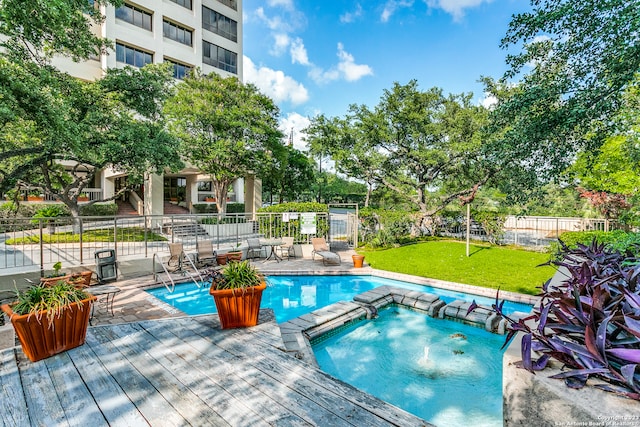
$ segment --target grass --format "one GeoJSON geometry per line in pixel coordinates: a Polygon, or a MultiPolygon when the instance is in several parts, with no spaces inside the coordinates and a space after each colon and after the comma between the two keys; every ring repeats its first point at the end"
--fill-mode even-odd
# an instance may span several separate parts
{"type": "MultiPolygon", "coordinates": [[[[104,229],[88,230],[83,232],[83,241],[88,242],[114,242],[114,233],[112,228],[104,229]]],[[[117,231],[117,240],[127,242],[141,242],[145,241],[144,229],[139,227],[129,227],[127,228],[119,228],[117,231]]],[[[79,243],[80,237],[79,233],[65,232],[49,234],[43,234],[43,243],[79,243]]],[[[40,240],[38,235],[32,235],[23,237],[8,239],[5,243],[9,245],[30,244],[39,244],[40,240]]],[[[166,241],[166,238],[153,232],[147,231],[146,241],[166,241]]]]}
{"type": "Polygon", "coordinates": [[[471,257],[466,257],[465,243],[452,241],[430,241],[428,242],[379,251],[368,251],[362,252],[371,266],[378,269],[478,286],[534,295],[539,293],[539,287],[555,273],[555,268],[548,266],[536,267],[549,259],[549,254],[509,248],[472,244],[470,248],[471,257]]]}

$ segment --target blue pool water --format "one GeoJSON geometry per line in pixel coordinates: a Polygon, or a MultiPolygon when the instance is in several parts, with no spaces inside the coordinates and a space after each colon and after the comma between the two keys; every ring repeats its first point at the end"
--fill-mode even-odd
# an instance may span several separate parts
{"type": "MultiPolygon", "coordinates": [[[[341,276],[319,276],[315,275],[297,276],[267,276],[268,287],[263,293],[261,307],[274,309],[277,322],[281,323],[342,300],[350,301],[356,295],[383,285],[387,285],[421,291],[436,294],[444,301],[448,303],[454,300],[476,301],[480,304],[489,306],[495,302],[493,298],[488,298],[395,280],[366,275],[358,276],[345,275],[341,276]]],[[[206,314],[215,313],[216,309],[213,299],[209,294],[209,287],[205,285],[199,288],[195,283],[191,282],[175,286],[173,294],[164,287],[148,290],[149,293],[180,310],[190,315],[206,314]]],[[[530,312],[531,307],[525,304],[506,302],[504,308],[507,313],[518,311],[530,312]]]]}
{"type": "Polygon", "coordinates": [[[453,321],[433,318],[409,309],[393,306],[380,310],[379,318],[357,322],[335,335],[312,344],[316,358],[322,370],[354,386],[408,411],[438,426],[502,426],[502,352],[500,348],[504,341],[504,336],[492,334],[482,329],[453,321]]]}

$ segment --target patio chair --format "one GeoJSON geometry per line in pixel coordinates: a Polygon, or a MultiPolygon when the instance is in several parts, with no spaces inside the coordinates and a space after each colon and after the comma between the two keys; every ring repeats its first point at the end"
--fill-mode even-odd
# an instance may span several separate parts
{"type": "Polygon", "coordinates": [[[170,269],[173,268],[172,272],[178,272],[183,270],[183,260],[186,256],[184,252],[183,245],[182,243],[168,243],[169,248],[170,256],[167,262],[167,265],[170,269]]]}
{"type": "MultiPolygon", "coordinates": [[[[286,256],[287,259],[289,259],[293,251],[294,237],[282,237],[282,242],[284,243],[276,248],[280,253],[280,257],[283,258],[286,256]]],[[[293,253],[294,258],[295,257],[295,253],[293,253]]]]}
{"type": "Polygon", "coordinates": [[[197,262],[199,267],[203,267],[210,266],[216,264],[216,255],[213,249],[212,241],[208,240],[202,240],[197,242],[197,262]]]}
{"type": "Polygon", "coordinates": [[[256,238],[251,238],[247,239],[248,246],[247,253],[247,259],[251,259],[260,258],[262,255],[262,244],[260,243],[260,239],[256,238]]]}
{"type": "Polygon", "coordinates": [[[313,247],[312,254],[312,259],[314,260],[316,255],[321,256],[324,265],[332,264],[333,265],[337,265],[341,263],[341,259],[339,255],[333,252],[331,252],[329,246],[324,238],[320,237],[316,238],[311,239],[313,247]]]}

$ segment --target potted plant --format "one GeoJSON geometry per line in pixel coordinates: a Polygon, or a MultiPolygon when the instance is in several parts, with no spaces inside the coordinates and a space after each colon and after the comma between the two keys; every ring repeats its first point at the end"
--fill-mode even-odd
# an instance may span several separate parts
{"type": "Polygon", "coordinates": [[[80,202],[87,202],[89,201],[89,197],[88,197],[87,193],[82,193],[77,197],[77,201],[80,202]]]}
{"type": "Polygon", "coordinates": [[[232,250],[227,253],[227,261],[241,261],[243,256],[243,252],[240,248],[240,244],[236,244],[238,245],[232,250]]]}
{"type": "Polygon", "coordinates": [[[223,329],[254,326],[257,324],[263,289],[267,287],[262,275],[247,261],[227,263],[221,270],[217,270],[211,273],[211,283],[210,293],[213,297],[216,305],[222,328],[223,329]]]}
{"type": "Polygon", "coordinates": [[[34,190],[30,191],[27,196],[27,201],[32,202],[42,202],[44,199],[43,195],[38,191],[34,190]]]}
{"type": "Polygon", "coordinates": [[[60,282],[52,286],[33,286],[22,292],[17,292],[17,301],[12,304],[4,304],[0,307],[9,317],[21,344],[24,353],[33,362],[84,344],[91,311],[91,306],[97,297],[88,294],[69,283],[60,282]]]}
{"type": "Polygon", "coordinates": [[[93,273],[92,271],[86,271],[70,273],[65,274],[61,272],[62,264],[61,262],[55,262],[52,267],[54,271],[52,274],[40,279],[42,286],[50,286],[62,281],[63,282],[69,283],[77,287],[89,287],[93,273]]]}

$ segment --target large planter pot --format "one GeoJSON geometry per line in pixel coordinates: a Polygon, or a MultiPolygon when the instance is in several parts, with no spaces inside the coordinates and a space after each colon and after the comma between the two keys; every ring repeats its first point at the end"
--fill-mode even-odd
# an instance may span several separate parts
{"type": "Polygon", "coordinates": [[[257,325],[260,306],[263,290],[267,288],[264,281],[258,286],[241,289],[232,289],[218,290],[210,289],[210,293],[213,297],[221,323],[222,329],[226,329],[242,327],[248,327],[257,325]]]}
{"type": "Polygon", "coordinates": [[[363,267],[364,257],[365,259],[364,255],[354,254],[356,255],[352,255],[352,257],[354,268],[361,268],[363,267]]]}
{"type": "Polygon", "coordinates": [[[60,315],[55,317],[51,323],[48,319],[46,311],[40,312],[38,316],[32,315],[18,315],[13,312],[10,305],[4,305],[0,307],[10,318],[25,355],[33,362],[41,360],[84,344],[91,311],[91,306],[96,299],[95,295],[81,301],[82,305],[74,303],[65,308],[60,315]]]}
{"type": "Polygon", "coordinates": [[[218,265],[226,265],[227,263],[227,254],[219,254],[217,255],[216,256],[216,261],[218,265]]]}

